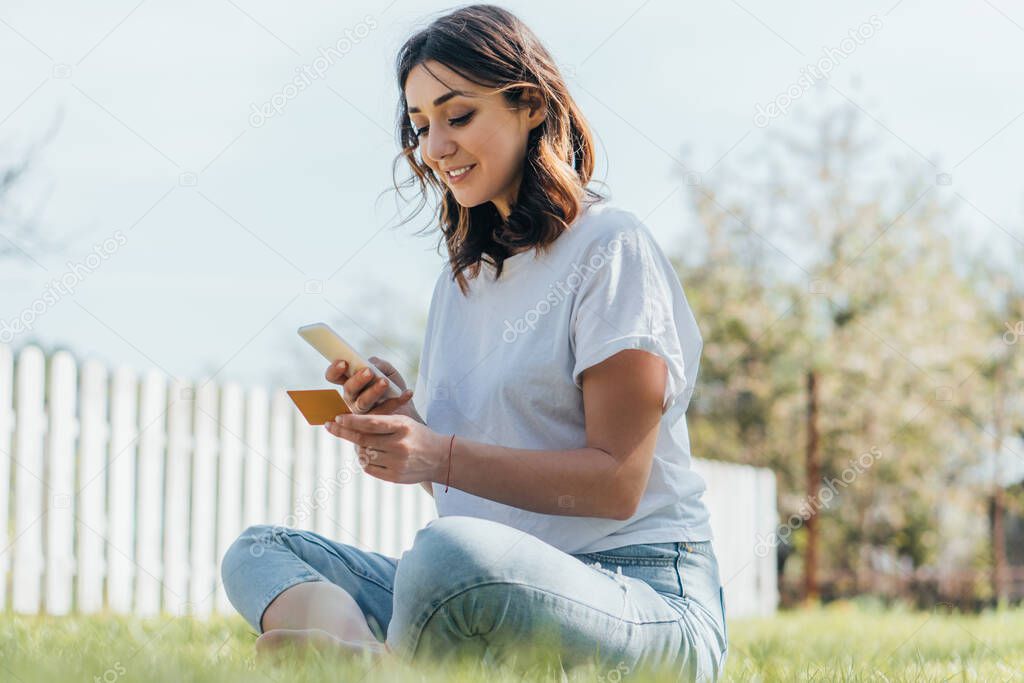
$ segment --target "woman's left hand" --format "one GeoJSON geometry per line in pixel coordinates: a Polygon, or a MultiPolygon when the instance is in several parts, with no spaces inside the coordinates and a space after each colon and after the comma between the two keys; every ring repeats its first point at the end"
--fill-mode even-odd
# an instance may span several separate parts
{"type": "Polygon", "coordinates": [[[337,416],[333,422],[325,423],[325,428],[334,435],[356,444],[360,464],[367,474],[391,483],[410,484],[435,481],[440,477],[447,459],[447,437],[438,434],[428,427],[405,415],[397,414],[346,414],[337,416]]]}

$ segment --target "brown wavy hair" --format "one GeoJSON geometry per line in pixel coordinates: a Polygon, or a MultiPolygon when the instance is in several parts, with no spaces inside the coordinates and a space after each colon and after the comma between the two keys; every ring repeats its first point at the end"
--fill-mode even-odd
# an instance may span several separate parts
{"type": "Polygon", "coordinates": [[[532,31],[511,12],[492,4],[466,5],[434,21],[410,37],[398,51],[396,66],[399,90],[398,129],[402,150],[392,164],[395,175],[404,157],[413,173],[404,183],[395,182],[395,190],[418,185],[420,200],[414,215],[423,209],[431,189],[439,199],[436,217],[442,233],[438,246],[445,242],[454,279],[465,296],[468,286],[465,269],[475,278],[486,256],[500,278],[505,258],[522,247],[545,249],[581,214],[585,202],[599,202],[606,198],[588,188],[594,168],[593,134],[573,99],[553,59],[532,31]],[[416,158],[419,141],[407,111],[405,83],[412,68],[430,59],[440,63],[470,81],[502,94],[512,107],[522,107],[524,91],[533,90],[546,106],[546,119],[529,133],[520,189],[506,221],[491,201],[469,208],[460,205],[448,187],[428,166],[416,158]]]}

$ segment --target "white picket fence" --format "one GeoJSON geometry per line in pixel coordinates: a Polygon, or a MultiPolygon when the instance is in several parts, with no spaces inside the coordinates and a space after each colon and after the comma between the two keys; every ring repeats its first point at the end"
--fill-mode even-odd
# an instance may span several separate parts
{"type": "Polygon", "coordinates": [[[774,613],[778,606],[777,555],[770,541],[779,535],[775,475],[772,470],[716,461],[694,459],[694,468],[707,482],[707,491],[702,499],[709,510],[714,539],[713,545],[719,563],[720,577],[724,590],[728,617],[766,616],[774,613]]]}
{"type": "MultiPolygon", "coordinates": [[[[60,351],[48,359],[37,346],[25,346],[15,358],[9,346],[0,345],[0,608],[23,613],[115,612],[148,615],[162,613],[202,615],[234,612],[220,583],[219,561],[227,547],[249,524],[266,523],[311,529],[332,538],[395,557],[411,546],[416,531],[437,515],[431,497],[418,486],[395,486],[363,474],[350,444],[306,423],[282,389],[269,393],[259,387],[245,391],[235,383],[169,381],[154,369],[141,377],[126,367],[109,370],[94,360],[85,361],[79,369],[70,353],[60,351]]],[[[709,482],[708,495],[730,616],[771,613],[777,604],[774,556],[757,557],[753,551],[757,533],[766,538],[776,523],[774,479],[769,471],[704,461],[696,464],[709,482]]]]}

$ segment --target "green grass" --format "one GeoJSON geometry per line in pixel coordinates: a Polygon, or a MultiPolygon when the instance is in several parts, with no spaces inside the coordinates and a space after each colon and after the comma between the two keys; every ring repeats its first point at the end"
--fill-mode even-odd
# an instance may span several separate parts
{"type": "MultiPolygon", "coordinates": [[[[412,681],[427,683],[510,683],[524,679],[511,670],[485,671],[478,662],[459,662],[445,668],[389,662],[372,666],[356,659],[344,661],[316,656],[275,666],[254,662],[252,643],[255,637],[240,619],[215,619],[204,623],[185,618],[134,619],[111,616],[77,617],[29,617],[7,614],[0,617],[0,681],[37,681],[100,680],[108,683],[136,681],[361,681],[365,683],[412,681]]],[[[869,605],[840,604],[821,609],[783,613],[775,618],[730,622],[730,651],[725,681],[1024,681],[1024,609],[964,616],[944,610],[925,612],[874,608],[869,605]]],[[[573,670],[568,680],[593,682],[618,681],[617,672],[603,672],[591,667],[573,670]]],[[[651,674],[622,680],[669,681],[671,676],[651,674]]]]}

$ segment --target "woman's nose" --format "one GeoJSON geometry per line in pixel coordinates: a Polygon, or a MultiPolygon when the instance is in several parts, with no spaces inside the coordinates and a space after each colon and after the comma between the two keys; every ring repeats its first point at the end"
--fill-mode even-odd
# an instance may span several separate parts
{"type": "Polygon", "coordinates": [[[434,162],[439,164],[443,158],[451,156],[455,149],[455,145],[450,136],[442,132],[434,133],[434,131],[430,131],[427,136],[426,152],[428,157],[434,162]]]}

